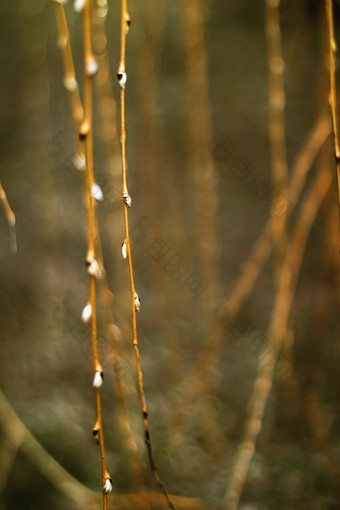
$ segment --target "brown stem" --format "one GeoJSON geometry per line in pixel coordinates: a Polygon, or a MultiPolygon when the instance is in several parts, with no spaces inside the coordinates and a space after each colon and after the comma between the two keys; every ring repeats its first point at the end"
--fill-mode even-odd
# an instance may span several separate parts
{"type": "Polygon", "coordinates": [[[303,204],[290,241],[288,245],[279,276],[278,289],[274,304],[271,321],[268,329],[267,338],[259,362],[256,378],[248,406],[248,417],[245,425],[243,438],[238,450],[225,498],[224,510],[236,510],[244,487],[249,467],[255,448],[256,441],[261,431],[265,408],[272,386],[275,365],[287,333],[287,327],[299,273],[309,234],[320,206],[331,184],[332,178],[327,169],[318,174],[303,204]]]}
{"type": "Polygon", "coordinates": [[[17,250],[16,231],[15,227],[16,221],[15,215],[9,204],[5,191],[1,183],[0,184],[0,201],[4,211],[11,234],[11,249],[12,253],[16,253],[17,250]]]}
{"type": "Polygon", "coordinates": [[[154,477],[158,485],[165,497],[169,508],[175,508],[160,478],[154,461],[148,421],[148,412],[146,402],[140,358],[137,329],[136,311],[139,311],[140,303],[139,297],[135,289],[129,228],[128,210],[131,205],[131,198],[128,192],[126,172],[126,137],[125,114],[125,94],[126,72],[125,62],[126,46],[126,37],[130,22],[130,18],[127,8],[127,0],[121,0],[121,56],[117,75],[121,90],[120,94],[121,104],[121,144],[122,166],[122,180],[124,207],[124,216],[125,238],[126,247],[130,281],[131,297],[133,340],[133,345],[135,353],[140,395],[144,427],[145,441],[147,448],[151,469],[154,477]]]}
{"type": "MultiPolygon", "coordinates": [[[[209,370],[216,362],[222,343],[226,338],[229,330],[235,318],[252,289],[263,267],[280,237],[284,223],[280,222],[280,229],[274,230],[273,225],[276,220],[273,214],[267,221],[252,249],[250,254],[242,266],[240,274],[231,291],[230,295],[223,302],[213,326],[211,333],[204,343],[202,350],[197,359],[191,374],[186,379],[182,394],[182,399],[178,404],[174,420],[175,425],[171,425],[171,429],[179,428],[183,431],[186,425],[185,416],[190,416],[190,409],[205,384],[209,370]]],[[[321,116],[310,134],[296,159],[288,185],[283,195],[287,201],[288,210],[285,216],[285,222],[288,220],[289,216],[299,197],[308,173],[318,152],[330,133],[330,123],[326,117],[321,116]]],[[[176,441],[180,438],[181,432],[177,432],[176,441]]]]}
{"type": "MultiPolygon", "coordinates": [[[[333,4],[333,0],[326,0],[326,8],[328,28],[329,48],[329,76],[330,86],[328,99],[331,113],[333,131],[334,145],[334,150],[336,165],[337,191],[338,197],[339,227],[340,225],[340,153],[339,140],[337,102],[336,79],[336,64],[337,46],[334,33],[333,4]]],[[[340,241],[339,243],[339,252],[340,250],[340,241]]]]}
{"type": "Polygon", "coordinates": [[[100,379],[103,373],[98,354],[97,326],[96,309],[96,278],[99,276],[94,268],[98,267],[95,250],[96,223],[95,202],[92,192],[92,188],[95,182],[94,176],[93,159],[93,138],[92,115],[92,100],[93,78],[97,68],[92,49],[91,9],[90,0],[86,0],[84,4],[83,11],[84,49],[84,68],[85,72],[84,95],[84,117],[79,129],[80,138],[85,140],[85,147],[86,169],[85,174],[88,220],[88,248],[86,260],[89,274],[89,303],[92,309],[91,320],[91,334],[94,376],[95,397],[96,405],[96,418],[95,431],[98,436],[101,457],[102,473],[103,501],[103,510],[107,510],[108,504],[107,492],[112,489],[111,480],[110,476],[107,470],[105,452],[100,393],[100,383],[95,384],[96,377],[100,379]]]}

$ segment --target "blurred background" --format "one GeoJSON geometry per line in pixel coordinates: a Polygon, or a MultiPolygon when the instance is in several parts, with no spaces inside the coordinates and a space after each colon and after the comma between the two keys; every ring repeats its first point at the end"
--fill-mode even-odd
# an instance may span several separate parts
{"type": "MultiPolygon", "coordinates": [[[[339,374],[340,348],[339,308],[340,284],[335,173],[328,98],[327,25],[323,1],[282,0],[279,8],[271,1],[130,0],[129,9],[132,22],[127,41],[127,85],[126,89],[128,184],[133,203],[130,213],[132,253],[136,287],[143,303],[138,318],[140,348],[154,454],[159,473],[178,508],[239,508],[243,510],[331,510],[340,508],[339,374]],[[254,409],[263,425],[236,504],[229,506],[244,430],[254,409]],[[276,361],[273,379],[262,362],[262,390],[254,391],[262,351],[276,361]],[[254,263],[245,265],[269,220],[270,228],[254,263]],[[260,411],[262,395],[265,409],[263,418],[260,411]],[[263,393],[271,387],[268,400],[263,393]]],[[[16,254],[13,229],[8,226],[5,213],[0,215],[0,308],[1,340],[0,400],[0,510],[101,508],[100,500],[92,505],[87,490],[101,492],[100,455],[92,437],[95,414],[89,325],[81,323],[81,312],[88,299],[88,280],[85,264],[87,236],[83,175],[77,168],[77,141],[64,79],[53,0],[1,0],[1,72],[0,91],[1,125],[1,182],[16,218],[16,254]]],[[[99,69],[94,88],[94,151],[96,179],[105,196],[97,211],[107,278],[113,294],[114,342],[107,332],[107,317],[98,292],[100,355],[106,376],[102,391],[105,441],[109,468],[113,483],[112,508],[167,508],[163,498],[148,499],[159,490],[150,473],[145,447],[131,329],[129,274],[120,249],[124,238],[119,137],[119,86],[116,79],[120,48],[120,2],[93,1],[93,40],[99,69]]],[[[82,19],[69,1],[65,9],[81,96],[83,92],[83,55],[82,19]]],[[[335,31],[339,31],[337,1],[335,31]]]]}

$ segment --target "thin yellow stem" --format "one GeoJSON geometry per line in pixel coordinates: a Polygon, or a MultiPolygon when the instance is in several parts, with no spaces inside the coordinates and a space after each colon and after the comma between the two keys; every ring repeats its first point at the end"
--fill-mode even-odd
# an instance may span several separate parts
{"type": "MultiPolygon", "coordinates": [[[[339,139],[337,103],[336,78],[336,64],[337,46],[334,33],[333,4],[333,0],[326,0],[326,7],[328,28],[329,48],[329,79],[330,83],[329,96],[329,104],[331,113],[332,121],[334,144],[334,149],[336,165],[337,188],[338,200],[339,224],[340,227],[340,154],[339,139]]],[[[339,252],[340,250],[340,242],[339,244],[339,252]]]]}
{"type": "Polygon", "coordinates": [[[12,238],[11,239],[11,251],[15,254],[17,250],[16,231],[15,227],[16,223],[16,220],[15,215],[9,203],[4,189],[1,183],[0,184],[0,201],[4,211],[11,234],[12,238]]]}
{"type": "Polygon", "coordinates": [[[261,430],[265,408],[272,386],[275,365],[287,333],[288,322],[302,260],[309,234],[320,206],[331,184],[331,173],[326,169],[318,174],[304,202],[298,218],[290,241],[288,245],[280,273],[276,298],[274,304],[271,321],[268,329],[267,338],[259,362],[256,378],[248,406],[248,417],[245,425],[243,438],[238,450],[225,498],[224,510],[237,510],[240,497],[241,496],[255,448],[256,442],[261,430]]]}
{"type": "Polygon", "coordinates": [[[284,63],[282,55],[282,48],[280,22],[280,0],[266,0],[265,5],[265,20],[268,54],[269,82],[269,134],[271,149],[272,169],[272,173],[274,185],[274,196],[282,191],[286,183],[288,172],[288,166],[286,158],[285,123],[285,103],[284,76],[284,63]]]}
{"type": "MultiPolygon", "coordinates": [[[[290,215],[291,211],[297,202],[308,174],[319,151],[330,133],[330,123],[326,116],[321,116],[311,132],[296,159],[289,182],[283,196],[287,201],[289,209],[285,215],[285,222],[280,222],[280,227],[276,231],[273,227],[276,220],[274,216],[270,216],[247,258],[243,264],[238,278],[233,286],[230,294],[224,301],[218,312],[218,316],[215,322],[211,333],[205,342],[192,371],[186,378],[182,393],[182,398],[177,407],[178,411],[173,419],[175,423],[171,428],[179,428],[183,431],[186,425],[187,418],[190,414],[190,409],[204,386],[210,369],[214,366],[218,357],[222,343],[226,338],[228,331],[246,299],[249,295],[259,275],[261,270],[271,254],[273,248],[279,241],[281,233],[290,215]]],[[[177,433],[177,442],[182,433],[177,433]]]]}
{"type": "Polygon", "coordinates": [[[101,383],[95,383],[96,379],[102,378],[103,371],[99,360],[98,351],[96,304],[96,279],[98,275],[99,268],[95,252],[96,222],[95,201],[92,191],[95,181],[94,177],[93,156],[92,100],[93,84],[93,78],[97,69],[97,65],[94,57],[92,48],[91,7],[90,0],[86,0],[84,4],[83,11],[84,49],[84,66],[85,72],[84,95],[84,117],[80,126],[79,131],[80,138],[85,140],[85,149],[86,169],[85,173],[87,206],[88,216],[88,248],[86,260],[89,274],[89,304],[92,310],[91,319],[91,335],[93,362],[95,395],[96,407],[96,422],[94,430],[99,442],[101,458],[102,472],[103,502],[103,510],[107,510],[108,506],[108,499],[107,494],[112,488],[110,475],[107,470],[106,461],[101,407],[100,388],[101,383]]]}
{"type": "Polygon", "coordinates": [[[83,118],[83,109],[80,98],[78,84],[76,78],[70,40],[70,36],[63,3],[57,0],[54,0],[55,13],[59,35],[58,40],[58,44],[61,50],[63,60],[64,72],[64,86],[69,93],[71,109],[75,123],[79,125],[83,118]]]}
{"type": "Polygon", "coordinates": [[[127,0],[121,0],[121,53],[117,76],[121,88],[120,97],[121,121],[121,144],[122,166],[122,182],[124,206],[124,217],[125,239],[130,281],[132,316],[133,340],[133,345],[135,353],[138,379],[143,419],[145,440],[151,468],[154,477],[160,489],[163,493],[166,499],[169,508],[176,509],[170,498],[160,478],[154,461],[148,421],[148,413],[144,389],[142,371],[140,361],[140,357],[138,339],[136,314],[140,306],[140,300],[135,288],[130,239],[128,211],[131,205],[131,198],[128,192],[126,170],[126,136],[125,113],[125,86],[127,78],[126,73],[125,59],[126,53],[126,37],[130,22],[130,17],[127,8],[127,0]]]}

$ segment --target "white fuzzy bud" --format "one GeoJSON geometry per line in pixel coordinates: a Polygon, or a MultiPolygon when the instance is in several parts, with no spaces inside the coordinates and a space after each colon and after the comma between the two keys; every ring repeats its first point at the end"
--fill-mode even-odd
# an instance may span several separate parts
{"type": "Polygon", "coordinates": [[[55,2],[60,4],[63,5],[67,4],[68,0],[54,0],[55,2]]]}
{"type": "Polygon", "coordinates": [[[84,171],[86,168],[86,162],[85,155],[77,153],[73,156],[72,160],[75,167],[78,171],[84,171]]]}
{"type": "Polygon", "coordinates": [[[97,73],[98,69],[98,65],[95,59],[93,58],[92,58],[88,61],[87,66],[87,72],[89,76],[93,76],[97,73]]]}
{"type": "Polygon", "coordinates": [[[94,376],[93,381],[93,388],[99,388],[102,386],[103,380],[103,372],[97,371],[94,376]]]}
{"type": "Polygon", "coordinates": [[[123,196],[124,203],[130,208],[132,203],[131,197],[128,193],[124,193],[123,196]]]}
{"type": "Polygon", "coordinates": [[[85,3],[86,0],[75,0],[74,5],[74,9],[75,11],[80,13],[83,10],[85,3]]]}
{"type": "Polygon", "coordinates": [[[108,12],[108,8],[106,7],[102,7],[98,8],[97,12],[97,16],[100,18],[104,18],[106,17],[108,12]]]}
{"type": "Polygon", "coordinates": [[[96,201],[101,202],[103,201],[103,195],[102,191],[100,187],[97,183],[95,183],[92,185],[91,192],[92,196],[96,201]]]}
{"type": "Polygon", "coordinates": [[[122,342],[122,333],[120,328],[115,324],[111,324],[112,330],[113,330],[113,334],[116,340],[120,342],[121,340],[122,342]]]}
{"type": "Polygon", "coordinates": [[[110,478],[108,478],[105,480],[105,484],[103,488],[104,492],[107,494],[112,491],[112,482],[110,478]]]}
{"type": "Polygon", "coordinates": [[[63,35],[62,36],[60,35],[57,40],[57,44],[60,49],[64,49],[66,47],[67,43],[67,37],[63,35]]]}
{"type": "Polygon", "coordinates": [[[141,307],[141,302],[139,297],[136,293],[135,296],[134,302],[136,311],[137,312],[139,312],[141,307]]]}
{"type": "Polygon", "coordinates": [[[82,318],[82,322],[87,323],[88,323],[91,318],[92,314],[92,307],[90,303],[88,303],[84,308],[82,311],[81,318],[82,318]]]}
{"type": "Polygon", "coordinates": [[[64,86],[68,92],[73,92],[76,90],[77,90],[78,85],[76,80],[74,76],[66,76],[64,80],[64,86]]]}
{"type": "Polygon", "coordinates": [[[118,72],[117,75],[117,77],[120,87],[124,89],[127,81],[127,74],[124,72],[118,72]]]}
{"type": "Polygon", "coordinates": [[[88,273],[92,276],[96,277],[97,279],[101,279],[102,275],[98,264],[96,260],[93,258],[88,265],[88,273]]]}
{"type": "Polygon", "coordinates": [[[127,259],[127,246],[126,242],[123,242],[122,245],[122,255],[124,259],[127,259]]]}

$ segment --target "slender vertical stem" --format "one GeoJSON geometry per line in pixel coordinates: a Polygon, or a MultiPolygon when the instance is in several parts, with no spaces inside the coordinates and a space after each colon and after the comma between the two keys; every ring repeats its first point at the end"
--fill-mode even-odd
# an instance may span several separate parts
{"type": "MultiPolygon", "coordinates": [[[[64,73],[64,85],[69,94],[70,106],[74,123],[76,135],[78,133],[84,114],[84,112],[80,97],[78,83],[76,77],[72,52],[69,30],[63,2],[60,0],[54,0],[54,7],[59,36],[58,37],[58,45],[61,51],[63,61],[64,73]]],[[[83,171],[85,163],[84,146],[82,141],[78,139],[78,151],[77,168],[83,171]]]]}
{"type": "Polygon", "coordinates": [[[269,135],[271,147],[272,172],[274,187],[274,196],[282,191],[286,183],[288,172],[288,166],[286,158],[285,123],[285,106],[284,71],[285,66],[282,54],[282,47],[280,23],[280,0],[266,0],[265,5],[265,22],[267,41],[268,62],[269,74],[269,135]]]}
{"type": "MultiPolygon", "coordinates": [[[[336,78],[336,64],[337,46],[334,33],[333,4],[333,0],[326,0],[326,8],[328,28],[329,48],[329,80],[330,84],[329,95],[329,105],[331,113],[332,121],[334,144],[334,149],[336,165],[337,188],[338,200],[339,224],[340,226],[340,152],[339,139],[337,103],[336,78]]],[[[339,244],[339,252],[340,250],[340,242],[339,244]]]]}
{"type": "Polygon", "coordinates": [[[286,102],[284,82],[284,75],[285,65],[282,53],[282,40],[280,22],[280,4],[281,0],[265,0],[265,28],[267,44],[268,64],[268,98],[269,102],[268,107],[268,130],[270,145],[271,167],[273,189],[272,194],[272,215],[275,220],[273,224],[273,233],[278,229],[282,230],[279,242],[275,248],[275,269],[274,280],[279,271],[284,245],[286,235],[284,226],[287,213],[287,209],[280,214],[278,212],[282,198],[282,194],[286,185],[288,176],[288,166],[286,152],[285,106],[286,102]]]}
{"type": "Polygon", "coordinates": [[[74,120],[77,124],[80,124],[83,118],[83,109],[79,93],[78,85],[75,74],[73,59],[70,40],[70,36],[63,3],[59,0],[54,0],[55,14],[59,33],[58,42],[59,48],[60,46],[63,61],[64,71],[64,85],[70,96],[71,109],[74,120]]]}
{"type": "Polygon", "coordinates": [[[218,205],[218,176],[212,152],[213,142],[213,128],[211,114],[211,105],[209,95],[209,82],[208,61],[205,40],[205,34],[204,19],[200,0],[188,0],[180,2],[184,28],[184,48],[186,56],[188,88],[187,92],[188,114],[188,172],[191,178],[194,240],[201,265],[199,269],[209,283],[210,307],[216,306],[217,299],[220,295],[220,269],[217,213],[218,205]]]}
{"type": "MultiPolygon", "coordinates": [[[[186,425],[187,418],[190,414],[190,409],[206,383],[209,371],[217,361],[222,344],[225,340],[228,331],[246,299],[249,295],[264,265],[268,259],[274,246],[278,244],[285,223],[280,223],[279,228],[274,229],[275,218],[272,214],[268,219],[252,248],[249,255],[242,265],[239,276],[233,286],[229,296],[225,298],[218,312],[218,316],[209,335],[205,341],[196,361],[191,373],[187,376],[183,385],[181,399],[177,406],[177,411],[174,416],[174,428],[180,424],[182,431],[186,425]]],[[[292,169],[292,173],[284,193],[290,208],[284,222],[287,222],[292,208],[296,205],[309,172],[320,149],[330,134],[330,123],[326,117],[321,116],[312,130],[297,157],[292,169]]]]}
{"type": "Polygon", "coordinates": [[[124,208],[125,244],[129,270],[131,297],[132,317],[133,339],[133,345],[135,353],[140,395],[144,428],[145,441],[152,473],[160,489],[163,493],[166,499],[169,508],[174,509],[175,507],[170,499],[166,490],[160,478],[154,461],[150,434],[148,420],[148,413],[143,382],[143,378],[140,360],[140,356],[138,340],[136,313],[139,309],[140,305],[140,300],[135,288],[130,239],[129,228],[128,210],[131,205],[131,198],[128,191],[126,171],[127,167],[126,162],[126,136],[125,113],[125,85],[127,80],[125,60],[126,50],[126,37],[130,24],[130,17],[127,8],[127,0],[121,0],[121,50],[120,61],[117,76],[120,86],[121,126],[121,145],[122,167],[122,181],[124,208]]]}
{"type": "Polygon", "coordinates": [[[16,223],[16,220],[15,215],[9,203],[4,189],[1,183],[0,184],[0,201],[4,211],[11,234],[12,238],[11,239],[11,251],[15,254],[17,250],[16,231],[15,227],[16,223]]]}
{"type": "MultiPolygon", "coordinates": [[[[85,72],[84,95],[84,117],[79,129],[80,138],[85,140],[85,147],[86,169],[85,173],[88,219],[88,248],[86,261],[89,273],[89,303],[92,309],[91,320],[91,332],[94,378],[94,383],[97,376],[101,378],[103,373],[98,354],[97,326],[96,307],[96,272],[90,269],[98,264],[95,257],[95,246],[96,224],[95,201],[92,192],[92,188],[94,183],[93,152],[92,104],[93,77],[96,72],[97,68],[92,49],[91,22],[91,9],[90,0],[86,0],[84,4],[83,11],[84,49],[84,66],[85,72]]],[[[107,492],[112,489],[110,476],[107,470],[104,443],[100,390],[100,385],[94,384],[96,407],[96,422],[94,430],[98,438],[100,449],[102,469],[103,503],[103,509],[107,510],[108,504],[107,492]]]]}
{"type": "Polygon", "coordinates": [[[270,324],[268,328],[267,338],[259,362],[256,378],[248,406],[248,415],[244,429],[243,438],[238,450],[225,498],[224,510],[236,510],[243,490],[252,457],[254,453],[256,442],[261,430],[265,408],[272,387],[274,370],[281,348],[286,336],[290,313],[302,260],[310,230],[313,224],[320,206],[331,184],[332,179],[329,171],[326,169],[318,174],[303,204],[290,241],[288,244],[279,277],[277,294],[275,300],[270,324]]]}

